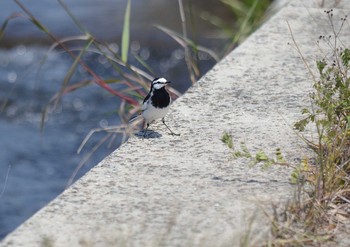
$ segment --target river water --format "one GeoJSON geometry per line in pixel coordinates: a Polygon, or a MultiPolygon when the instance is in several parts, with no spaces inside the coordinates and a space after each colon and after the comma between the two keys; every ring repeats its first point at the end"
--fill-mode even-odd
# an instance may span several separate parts
{"type": "MultiPolygon", "coordinates": [[[[0,239],[10,232],[64,190],[71,175],[83,158],[105,134],[101,132],[93,136],[81,155],[75,152],[90,129],[118,124],[119,120],[116,111],[120,105],[118,99],[94,84],[64,96],[61,104],[50,113],[44,127],[43,133],[40,129],[41,113],[53,95],[58,91],[63,80],[72,63],[72,59],[67,54],[52,52],[45,61],[41,63],[51,41],[29,21],[13,0],[0,1],[0,25],[11,15],[20,16],[10,21],[3,38],[0,42],[0,239]]],[[[171,38],[155,28],[153,24],[162,25],[181,32],[181,24],[177,1],[158,0],[140,1],[132,1],[131,18],[131,38],[133,52],[142,56],[157,75],[166,77],[172,81],[176,89],[183,93],[191,85],[183,56],[183,49],[174,42],[171,38]]],[[[66,4],[83,25],[97,38],[105,42],[113,42],[115,47],[119,47],[126,0],[66,0],[66,4]]],[[[57,1],[47,0],[36,1],[24,0],[20,2],[35,15],[37,19],[59,38],[82,34],[57,1]]],[[[226,40],[218,37],[218,30],[199,16],[211,11],[232,21],[226,7],[215,1],[192,1],[194,21],[193,29],[197,35],[193,37],[200,43],[219,51],[226,40]]],[[[80,170],[77,179],[120,145],[120,140],[116,139],[110,145],[104,144],[98,150],[80,170]]],[[[108,78],[116,74],[101,56],[90,54],[85,58],[96,73],[103,78],[108,78]]],[[[214,60],[202,53],[200,65],[202,75],[215,64],[214,60]]],[[[88,74],[80,68],[71,80],[75,82],[89,78],[88,74]]]]}

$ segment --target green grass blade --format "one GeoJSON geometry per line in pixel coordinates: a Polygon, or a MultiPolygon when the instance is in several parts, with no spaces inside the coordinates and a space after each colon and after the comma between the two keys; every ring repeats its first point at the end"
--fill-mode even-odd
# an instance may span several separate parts
{"type": "Polygon", "coordinates": [[[63,94],[65,89],[69,82],[76,70],[79,64],[79,62],[82,56],[86,51],[93,41],[93,39],[90,39],[75,59],[72,65],[66,74],[66,75],[62,84],[61,89],[56,100],[54,105],[56,106],[58,103],[63,94]]]}
{"type": "Polygon", "coordinates": [[[122,60],[125,64],[127,61],[129,48],[130,38],[130,12],[131,0],[128,0],[126,10],[125,9],[124,23],[122,35],[122,43],[121,48],[122,56],[122,60]]]}
{"type": "Polygon", "coordinates": [[[12,14],[12,15],[7,18],[6,18],[1,27],[0,32],[0,40],[2,39],[5,33],[5,30],[10,20],[21,16],[18,14],[12,14]]]}
{"type": "Polygon", "coordinates": [[[44,125],[46,120],[47,114],[48,116],[49,105],[46,105],[43,109],[41,115],[40,127],[40,131],[42,134],[44,127],[44,125]]]}
{"type": "Polygon", "coordinates": [[[38,29],[47,34],[49,33],[49,30],[36,19],[37,18],[30,17],[29,19],[38,29]]]}
{"type": "Polygon", "coordinates": [[[136,54],[133,54],[133,55],[140,64],[145,68],[153,75],[155,75],[155,73],[152,69],[146,62],[147,61],[144,61],[141,57],[136,54]]]}
{"type": "Polygon", "coordinates": [[[196,43],[189,39],[184,37],[180,34],[165,27],[157,25],[154,26],[159,29],[168,35],[172,38],[180,45],[183,47],[189,46],[192,49],[196,51],[201,51],[206,53],[212,57],[212,58],[218,62],[219,60],[220,62],[220,57],[212,50],[208,48],[198,45],[196,43]]]}
{"type": "MultiPolygon", "coordinates": [[[[254,27],[251,24],[250,28],[248,24],[249,22],[252,18],[254,14],[259,1],[257,0],[255,0],[249,10],[245,19],[244,19],[242,24],[241,25],[240,30],[241,28],[240,32],[243,33],[244,33],[244,30],[250,29],[254,27]]],[[[248,32],[251,30],[246,31],[248,32]]]]}
{"type": "Polygon", "coordinates": [[[68,14],[75,24],[80,30],[81,31],[86,34],[90,35],[88,31],[86,29],[78,20],[72,13],[65,3],[64,2],[63,0],[58,0],[58,1],[61,6],[66,12],[68,14]]]}
{"type": "MultiPolygon", "coordinates": [[[[90,39],[75,59],[72,65],[66,75],[62,84],[60,91],[55,95],[51,101],[52,102],[53,100],[54,104],[55,108],[59,102],[59,101],[64,94],[67,88],[67,86],[70,80],[77,68],[79,64],[79,62],[82,56],[93,42],[93,39],[90,39]]],[[[48,111],[50,107],[50,103],[46,106],[45,106],[42,112],[41,118],[40,129],[42,133],[44,126],[44,125],[48,111]]],[[[74,85],[71,90],[67,91],[71,91],[75,90],[75,85],[74,85]]],[[[82,86],[84,86],[88,83],[84,83],[86,84],[82,84],[82,86]]]]}
{"type": "Polygon", "coordinates": [[[4,35],[5,30],[7,26],[9,20],[7,19],[3,24],[0,30],[0,41],[4,35]]]}

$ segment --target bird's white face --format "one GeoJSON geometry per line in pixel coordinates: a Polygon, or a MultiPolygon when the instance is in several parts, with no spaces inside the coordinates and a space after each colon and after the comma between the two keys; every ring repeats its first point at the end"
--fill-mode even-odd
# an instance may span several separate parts
{"type": "Polygon", "coordinates": [[[160,89],[170,82],[168,81],[164,78],[156,78],[158,79],[154,79],[152,82],[152,87],[157,90],[160,89]]]}

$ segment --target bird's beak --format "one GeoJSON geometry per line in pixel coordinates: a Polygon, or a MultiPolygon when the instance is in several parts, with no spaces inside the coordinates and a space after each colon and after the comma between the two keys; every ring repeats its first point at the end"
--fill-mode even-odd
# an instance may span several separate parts
{"type": "Polygon", "coordinates": [[[166,84],[172,83],[171,82],[171,81],[167,81],[166,84]]]}

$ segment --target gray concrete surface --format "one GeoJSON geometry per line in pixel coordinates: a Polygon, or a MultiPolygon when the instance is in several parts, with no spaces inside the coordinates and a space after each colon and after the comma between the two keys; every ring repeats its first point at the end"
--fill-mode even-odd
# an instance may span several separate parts
{"type": "MultiPolygon", "coordinates": [[[[144,139],[133,137],[57,198],[3,240],[0,246],[186,246],[237,246],[249,227],[249,222],[253,219],[253,235],[251,244],[258,244],[268,231],[268,220],[263,213],[273,203],[281,205],[293,195],[293,188],[289,181],[290,169],[280,166],[273,166],[265,171],[259,166],[250,167],[249,160],[243,158],[233,159],[230,151],[220,140],[224,131],[231,133],[237,147],[242,140],[252,152],[262,150],[271,155],[279,147],[289,163],[296,163],[309,152],[291,128],[300,115],[301,108],[309,104],[307,95],[312,85],[309,74],[292,46],[288,45],[291,40],[287,20],[293,30],[295,38],[306,58],[313,62],[319,52],[316,42],[320,34],[328,34],[329,25],[323,11],[314,1],[295,1],[284,7],[241,45],[218,64],[184,95],[175,102],[167,119],[173,130],[181,133],[180,137],[170,136],[160,122],[151,127],[159,134],[159,138],[144,139]]],[[[349,11],[350,3],[342,0],[335,13],[349,11]]],[[[343,35],[350,35],[347,29],[343,35]]]]}

